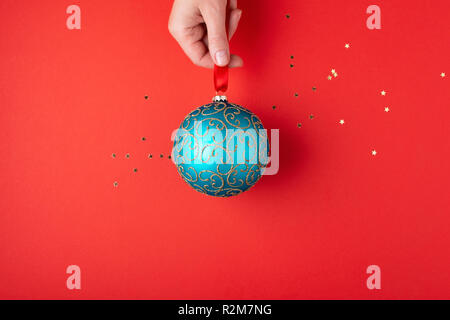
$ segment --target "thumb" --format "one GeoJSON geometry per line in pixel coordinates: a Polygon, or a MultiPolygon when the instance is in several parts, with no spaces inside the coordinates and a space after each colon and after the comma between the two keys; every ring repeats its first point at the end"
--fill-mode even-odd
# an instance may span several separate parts
{"type": "Polygon", "coordinates": [[[228,41],[225,23],[226,17],[226,7],[227,1],[213,1],[208,3],[208,5],[200,9],[207,28],[209,52],[215,64],[219,66],[224,66],[228,65],[230,58],[229,46],[228,41]]]}

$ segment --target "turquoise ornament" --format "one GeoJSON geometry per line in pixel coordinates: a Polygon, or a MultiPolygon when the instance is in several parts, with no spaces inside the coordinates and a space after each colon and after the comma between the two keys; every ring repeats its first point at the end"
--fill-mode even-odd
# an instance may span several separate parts
{"type": "Polygon", "coordinates": [[[258,117],[251,111],[241,106],[228,102],[225,96],[216,96],[212,103],[204,105],[194,110],[187,115],[176,132],[172,156],[181,177],[192,187],[196,190],[211,196],[226,197],[237,195],[251,188],[260,178],[268,162],[269,143],[267,133],[258,117]]]}

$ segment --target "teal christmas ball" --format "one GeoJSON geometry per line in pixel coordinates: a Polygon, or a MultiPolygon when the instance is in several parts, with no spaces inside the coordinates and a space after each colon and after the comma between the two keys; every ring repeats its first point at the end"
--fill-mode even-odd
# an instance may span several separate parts
{"type": "Polygon", "coordinates": [[[187,115],[181,124],[174,137],[174,143],[172,155],[174,162],[181,177],[193,188],[198,191],[212,196],[227,197],[239,194],[251,188],[261,177],[268,162],[269,143],[267,133],[258,117],[251,111],[241,106],[228,102],[225,96],[216,96],[212,103],[204,105],[194,110],[187,115]]]}

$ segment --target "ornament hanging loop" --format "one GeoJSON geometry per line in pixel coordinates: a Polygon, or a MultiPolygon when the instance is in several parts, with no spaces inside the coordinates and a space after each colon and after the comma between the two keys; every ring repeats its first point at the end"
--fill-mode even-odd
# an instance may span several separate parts
{"type": "MultiPolygon", "coordinates": [[[[228,69],[229,69],[228,65],[226,66],[220,66],[214,65],[214,86],[216,91],[216,95],[217,95],[221,92],[225,93],[227,91],[228,87],[228,69]]],[[[226,14],[225,21],[225,28],[227,36],[228,40],[229,39],[228,32],[229,28],[228,27],[230,13],[230,9],[228,1],[227,2],[226,14]]]]}
{"type": "Polygon", "coordinates": [[[227,91],[228,87],[228,66],[222,67],[215,65],[214,66],[214,84],[216,92],[216,93],[225,92],[227,91]]]}

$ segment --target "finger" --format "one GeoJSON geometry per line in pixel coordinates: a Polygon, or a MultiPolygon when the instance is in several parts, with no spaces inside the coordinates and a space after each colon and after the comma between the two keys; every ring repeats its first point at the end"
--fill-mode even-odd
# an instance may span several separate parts
{"type": "Polygon", "coordinates": [[[209,51],[207,45],[204,41],[205,36],[206,32],[204,25],[198,25],[192,28],[187,28],[182,32],[174,34],[174,37],[177,41],[185,53],[189,58],[195,65],[210,68],[212,68],[213,64],[211,57],[210,59],[209,51]]]}
{"type": "Polygon", "coordinates": [[[242,67],[243,65],[243,61],[241,57],[237,55],[232,54],[231,57],[229,65],[230,68],[242,67]]]}
{"type": "Polygon", "coordinates": [[[214,63],[207,47],[203,42],[203,41],[200,40],[196,42],[191,44],[187,50],[184,50],[187,55],[195,65],[206,68],[213,68],[214,64],[214,63]]]}
{"type": "MultiPolygon", "coordinates": [[[[207,53],[195,62],[194,63],[195,65],[206,68],[211,69],[214,67],[214,63],[209,53],[207,51],[207,53]]],[[[242,67],[243,65],[243,61],[241,57],[236,55],[232,54],[230,58],[230,62],[228,66],[229,68],[233,68],[242,67]]]]}
{"type": "Polygon", "coordinates": [[[236,31],[242,14],[242,10],[238,9],[235,9],[230,12],[229,21],[229,31],[228,29],[229,35],[229,39],[231,40],[236,31]]]}
{"type": "Polygon", "coordinates": [[[207,28],[209,47],[209,49],[213,62],[219,66],[226,66],[230,61],[230,57],[227,34],[225,25],[226,13],[226,1],[222,1],[206,2],[209,4],[201,7],[200,8],[201,13],[205,21],[207,28]]]}
{"type": "Polygon", "coordinates": [[[229,0],[229,8],[232,10],[237,8],[237,0],[229,0]]]}

